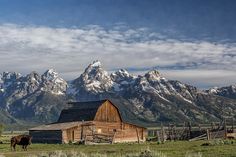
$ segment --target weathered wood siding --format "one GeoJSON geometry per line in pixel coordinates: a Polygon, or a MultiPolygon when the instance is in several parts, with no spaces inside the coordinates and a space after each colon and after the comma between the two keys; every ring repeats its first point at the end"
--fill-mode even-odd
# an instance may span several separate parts
{"type": "Polygon", "coordinates": [[[122,126],[122,130],[116,133],[115,138],[115,142],[141,142],[146,140],[147,132],[147,130],[145,128],[139,127],[135,125],[126,123],[123,123],[122,126]]]}
{"type": "Polygon", "coordinates": [[[94,121],[112,122],[121,122],[121,118],[117,108],[114,106],[108,101],[105,102],[99,107],[94,119],[94,121]]]}
{"type": "Polygon", "coordinates": [[[73,128],[67,129],[62,131],[62,135],[63,143],[76,142],[81,140],[81,128],[79,127],[75,127],[73,128]]]}
{"type": "Polygon", "coordinates": [[[51,131],[47,130],[39,131],[30,130],[29,132],[29,136],[30,134],[33,138],[32,139],[32,143],[63,143],[62,140],[62,131],[58,130],[59,131],[55,130],[51,131]]]}
{"type": "Polygon", "coordinates": [[[144,128],[140,127],[130,124],[119,122],[115,123],[107,122],[95,122],[96,133],[99,134],[104,134],[112,136],[114,136],[114,141],[112,142],[133,142],[144,141],[146,140],[147,130],[144,128]]]}
{"type": "Polygon", "coordinates": [[[29,131],[33,134],[33,139],[38,142],[49,143],[65,143],[83,141],[95,141],[101,137],[105,137],[113,140],[111,142],[140,142],[146,140],[147,130],[144,128],[131,124],[123,122],[121,118],[120,114],[117,108],[111,102],[107,100],[98,108],[93,121],[84,121],[77,125],[79,126],[68,128],[70,129],[63,128],[59,131],[47,131],[49,130],[41,131],[29,131]]]}

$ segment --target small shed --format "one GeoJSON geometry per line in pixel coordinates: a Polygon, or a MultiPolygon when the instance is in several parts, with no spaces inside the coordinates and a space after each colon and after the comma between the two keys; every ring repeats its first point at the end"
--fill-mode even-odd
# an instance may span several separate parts
{"type": "Polygon", "coordinates": [[[141,142],[146,140],[146,136],[147,132],[146,128],[133,123],[132,122],[136,117],[127,114],[124,105],[122,105],[120,101],[116,101],[104,100],[99,101],[79,102],[68,103],[72,106],[65,109],[63,109],[57,122],[51,124],[38,126],[29,130],[30,135],[33,136],[33,142],[38,143],[65,143],[74,142],[97,143],[106,142],[110,143],[127,142],[141,142]]]}

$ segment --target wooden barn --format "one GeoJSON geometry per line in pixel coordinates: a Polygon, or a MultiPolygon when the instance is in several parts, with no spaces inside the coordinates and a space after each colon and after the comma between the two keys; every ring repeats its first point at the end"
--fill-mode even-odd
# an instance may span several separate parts
{"type": "Polygon", "coordinates": [[[33,142],[38,143],[65,143],[84,142],[85,144],[92,143],[102,143],[106,142],[108,143],[131,142],[141,142],[146,140],[146,136],[147,132],[146,128],[132,123],[137,118],[127,114],[124,106],[119,101],[101,100],[102,101],[78,102],[70,103],[71,106],[63,110],[62,111],[59,118],[57,122],[51,124],[38,126],[29,130],[30,135],[33,137],[33,142]]]}

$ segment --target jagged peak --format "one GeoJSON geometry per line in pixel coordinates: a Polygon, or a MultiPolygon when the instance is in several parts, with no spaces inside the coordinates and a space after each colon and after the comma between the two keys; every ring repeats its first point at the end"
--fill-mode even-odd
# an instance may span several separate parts
{"type": "Polygon", "coordinates": [[[161,76],[158,70],[155,69],[153,70],[148,71],[145,75],[145,77],[153,80],[158,80],[162,77],[161,76]]]}
{"type": "Polygon", "coordinates": [[[33,71],[28,74],[26,75],[29,76],[36,76],[37,75],[38,76],[40,74],[35,71],[33,71]]]}
{"type": "Polygon", "coordinates": [[[58,74],[58,72],[54,69],[51,68],[51,69],[46,70],[44,74],[58,74]]]}
{"type": "Polygon", "coordinates": [[[95,60],[96,61],[92,61],[94,62],[88,66],[95,67],[101,67],[101,62],[99,60],[95,60]]]}
{"type": "Polygon", "coordinates": [[[26,76],[27,79],[34,79],[32,80],[36,79],[36,80],[40,79],[40,75],[35,71],[33,71],[27,75],[26,76]]]}
{"type": "Polygon", "coordinates": [[[48,69],[48,70],[45,71],[47,72],[43,72],[45,73],[41,76],[48,78],[49,79],[53,79],[57,77],[58,77],[58,72],[57,74],[56,70],[52,69],[48,69]]]}
{"type": "Polygon", "coordinates": [[[230,85],[229,87],[233,89],[236,88],[236,84],[234,85],[230,85]]]}
{"type": "Polygon", "coordinates": [[[129,76],[130,75],[127,70],[123,69],[119,69],[121,70],[118,70],[118,72],[127,76],[129,76]]]}
{"type": "Polygon", "coordinates": [[[112,73],[111,75],[113,76],[117,75],[122,76],[129,77],[130,75],[127,70],[123,69],[119,69],[119,70],[112,73]]]}
{"type": "Polygon", "coordinates": [[[129,81],[133,78],[135,78],[130,74],[129,74],[127,70],[123,69],[121,69],[115,72],[111,73],[111,75],[110,75],[112,80],[116,82],[125,81],[129,81]]]}
{"type": "Polygon", "coordinates": [[[101,68],[101,62],[96,60],[97,61],[95,61],[87,67],[82,75],[83,76],[87,76],[85,75],[93,77],[95,76],[100,77],[106,76],[104,77],[109,77],[109,76],[108,72],[101,68]]]}
{"type": "Polygon", "coordinates": [[[13,79],[17,79],[22,76],[20,75],[22,74],[15,72],[10,72],[7,71],[3,72],[1,76],[2,76],[2,79],[7,79],[5,80],[13,79]]]}
{"type": "Polygon", "coordinates": [[[219,88],[220,87],[213,87],[209,89],[208,88],[207,92],[212,94],[216,94],[218,92],[219,88]]]}

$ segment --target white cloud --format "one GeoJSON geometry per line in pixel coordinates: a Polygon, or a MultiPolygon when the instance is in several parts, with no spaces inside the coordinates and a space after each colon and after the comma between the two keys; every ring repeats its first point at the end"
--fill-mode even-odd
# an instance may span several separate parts
{"type": "Polygon", "coordinates": [[[163,67],[171,67],[180,66],[187,69],[190,67],[194,69],[217,70],[222,70],[236,72],[236,43],[213,43],[205,41],[184,41],[173,39],[169,39],[164,36],[154,32],[150,32],[146,29],[131,29],[127,28],[122,30],[118,27],[108,30],[98,26],[89,26],[85,28],[54,28],[39,26],[22,26],[11,24],[0,25],[0,71],[17,71],[25,73],[35,70],[41,72],[49,68],[55,68],[60,72],[68,79],[78,76],[90,62],[97,59],[104,63],[105,69],[124,68],[131,67],[140,68],[160,66],[163,67]]]}

